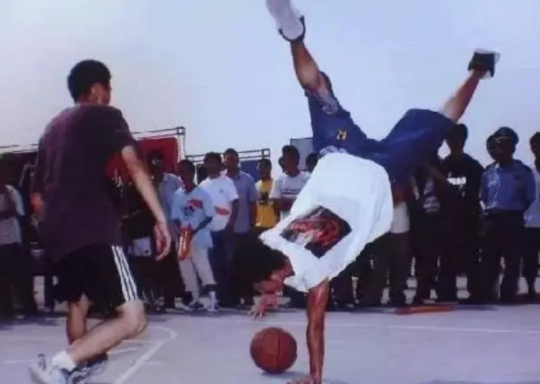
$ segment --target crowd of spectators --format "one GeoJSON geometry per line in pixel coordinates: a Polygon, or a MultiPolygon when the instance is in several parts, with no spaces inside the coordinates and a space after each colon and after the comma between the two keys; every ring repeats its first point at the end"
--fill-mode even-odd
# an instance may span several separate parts
{"type": "MultiPolygon", "coordinates": [[[[519,137],[512,128],[502,127],[486,139],[486,149],[493,162],[484,168],[473,156],[464,152],[468,134],[467,126],[460,124],[446,139],[451,154],[442,159],[436,154],[418,170],[407,188],[394,189],[394,220],[390,231],[365,249],[355,263],[332,281],[332,294],[327,306],[335,310],[348,310],[358,307],[425,305],[433,301],[472,304],[534,302],[537,294],[535,284],[538,272],[538,253],[540,246],[540,132],[530,137],[530,149],[536,161],[527,165],[513,157],[519,137]],[[459,278],[466,280],[466,295],[459,292],[459,278]],[[527,291],[519,291],[522,276],[527,291]]],[[[213,312],[221,308],[251,308],[256,294],[244,276],[241,260],[250,252],[249,238],[273,227],[279,219],[287,216],[296,197],[308,181],[318,159],[317,154],[309,154],[304,165],[300,163],[300,154],[295,146],[285,145],[276,168],[269,158],[260,159],[256,179],[241,170],[238,152],[233,149],[207,153],[202,164],[194,164],[188,160],[181,160],[175,173],[167,172],[162,152],[152,151],[147,157],[149,167],[176,242],[170,254],[157,263],[152,236],[153,218],[129,179],[123,183],[103,178],[111,190],[111,198],[123,220],[124,246],[136,276],[138,288],[149,309],[156,312],[205,310],[213,312]],[[186,249],[179,241],[189,228],[191,243],[186,249]]],[[[36,316],[43,310],[55,311],[63,295],[55,287],[54,268],[39,245],[39,237],[32,223],[32,214],[25,203],[24,184],[7,183],[4,170],[0,168],[0,317],[11,318],[19,313],[25,316],[36,316]],[[36,277],[44,276],[44,301],[36,297],[36,277]]],[[[296,308],[305,307],[305,295],[286,288],[281,304],[296,308]]]]}

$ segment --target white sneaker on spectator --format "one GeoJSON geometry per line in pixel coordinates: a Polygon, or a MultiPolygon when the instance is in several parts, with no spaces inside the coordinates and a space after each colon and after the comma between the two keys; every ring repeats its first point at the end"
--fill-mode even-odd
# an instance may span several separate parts
{"type": "Polygon", "coordinates": [[[175,309],[180,311],[187,312],[193,312],[193,309],[189,306],[191,305],[187,305],[182,302],[176,304],[175,309]]]}
{"type": "Polygon", "coordinates": [[[219,310],[218,301],[217,301],[215,293],[211,292],[209,295],[209,303],[206,309],[209,313],[217,313],[219,310]]]}
{"type": "Polygon", "coordinates": [[[195,299],[189,304],[189,309],[190,307],[191,311],[196,311],[204,309],[204,305],[201,303],[199,299],[195,299]]]}

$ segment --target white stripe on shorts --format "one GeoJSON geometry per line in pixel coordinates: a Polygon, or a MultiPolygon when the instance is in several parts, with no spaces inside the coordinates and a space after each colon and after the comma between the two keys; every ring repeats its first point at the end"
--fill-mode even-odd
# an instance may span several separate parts
{"type": "Polygon", "coordinates": [[[114,257],[114,260],[117,268],[120,281],[122,288],[123,296],[126,302],[134,301],[138,299],[137,288],[135,283],[126,258],[124,253],[122,247],[118,246],[111,246],[114,257]]]}

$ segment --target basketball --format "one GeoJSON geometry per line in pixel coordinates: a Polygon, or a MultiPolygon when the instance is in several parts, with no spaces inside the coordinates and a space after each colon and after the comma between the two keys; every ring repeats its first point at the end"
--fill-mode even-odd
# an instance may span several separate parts
{"type": "Polygon", "coordinates": [[[281,328],[271,327],[260,331],[252,338],[250,349],[251,356],[256,366],[270,374],[279,374],[284,372],[290,368],[296,360],[297,356],[297,345],[295,340],[291,334],[281,328]]]}

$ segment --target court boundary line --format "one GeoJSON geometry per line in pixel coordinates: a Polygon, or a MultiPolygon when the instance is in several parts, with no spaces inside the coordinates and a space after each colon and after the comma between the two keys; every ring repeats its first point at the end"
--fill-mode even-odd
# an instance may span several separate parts
{"type": "Polygon", "coordinates": [[[149,362],[156,353],[168,343],[178,338],[178,333],[172,329],[161,326],[155,326],[151,325],[150,327],[156,329],[160,329],[167,333],[168,337],[158,341],[155,341],[153,346],[144,353],[129,367],[122,373],[112,381],[112,384],[124,384],[128,380],[141,368],[148,362],[149,362]]]}
{"type": "MultiPolygon", "coordinates": [[[[65,340],[65,335],[46,336],[40,335],[33,336],[17,335],[4,335],[0,334],[0,341],[4,341],[8,342],[11,341],[15,342],[20,341],[41,341],[45,342],[50,341],[55,341],[60,339],[65,340]]],[[[135,340],[126,340],[121,343],[133,344],[150,345],[157,343],[157,340],[139,340],[133,339],[135,340]]],[[[154,325],[152,328],[156,328],[154,325]]]]}
{"type": "MultiPolygon", "coordinates": [[[[5,365],[31,364],[39,360],[35,358],[33,359],[12,359],[4,360],[2,363],[5,365]]],[[[120,355],[128,352],[139,351],[143,348],[141,347],[126,347],[128,348],[115,349],[111,351],[108,352],[109,356],[111,356],[120,355]]]]}
{"type": "MultiPolygon", "coordinates": [[[[491,334],[535,335],[540,337],[540,329],[510,329],[488,328],[459,327],[420,325],[383,325],[360,323],[339,322],[327,321],[325,325],[326,328],[347,328],[393,330],[414,331],[422,331],[454,333],[468,333],[491,334]]],[[[259,324],[267,324],[270,326],[288,325],[295,326],[306,326],[308,321],[275,320],[267,318],[259,321],[259,324]]],[[[220,318],[212,319],[213,322],[228,324],[246,324],[246,320],[239,320],[220,318]]]]}

